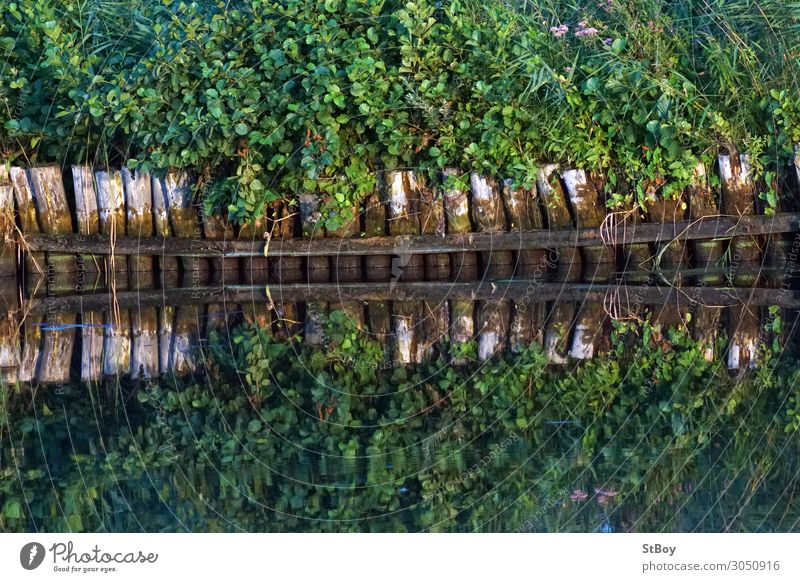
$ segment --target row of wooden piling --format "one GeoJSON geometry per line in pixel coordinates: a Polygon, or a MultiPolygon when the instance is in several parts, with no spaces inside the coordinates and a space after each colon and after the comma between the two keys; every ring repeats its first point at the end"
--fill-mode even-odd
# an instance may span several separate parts
{"type": "MultiPolygon", "coordinates": [[[[606,213],[601,188],[591,176],[579,169],[560,170],[553,164],[541,167],[535,188],[527,189],[472,172],[467,189],[452,188],[446,180],[460,175],[459,169],[444,169],[441,182],[434,184],[411,169],[382,173],[375,193],[360,206],[345,210],[336,230],[325,230],[320,199],[316,194],[300,194],[295,200],[269,204],[261,217],[235,231],[231,224],[217,216],[205,216],[190,174],[182,170],[150,175],[125,169],[96,171],[79,165],[72,168],[73,205],[69,205],[58,167],[11,168],[0,180],[0,200],[5,217],[4,232],[19,230],[30,295],[56,294],[74,290],[144,288],[153,284],[154,272],[175,285],[181,272],[184,285],[217,281],[263,283],[450,280],[461,281],[483,278],[540,277],[548,252],[542,248],[496,249],[478,253],[462,252],[415,254],[403,244],[404,237],[426,235],[443,237],[476,233],[487,235],[548,229],[554,232],[606,227],[622,219],[634,233],[637,225],[711,219],[722,214],[732,218],[753,215],[757,208],[756,186],[746,155],[719,156],[721,192],[714,192],[708,185],[705,167],[698,165],[693,186],[675,200],[650,199],[646,214],[639,209],[606,213]],[[151,240],[153,236],[179,239],[252,241],[279,249],[281,241],[301,237],[313,248],[315,239],[390,236],[396,241],[386,256],[332,256],[230,258],[119,256],[113,252],[116,238],[151,240]],[[72,234],[105,236],[109,242],[109,254],[76,256],[57,249],[25,253],[24,234],[72,234]]],[[[765,237],[736,236],[729,245],[718,239],[693,241],[665,239],[652,244],[626,242],[623,229],[623,236],[579,248],[558,248],[556,264],[573,279],[604,280],[616,270],[642,274],[654,269],[706,268],[735,263],[757,263],[769,247],[771,264],[786,262],[786,237],[775,237],[776,243],[767,247],[765,237]]],[[[14,275],[15,237],[7,235],[2,276],[14,275]]],[[[782,210],[792,210],[791,202],[782,201],[782,210]]]]}

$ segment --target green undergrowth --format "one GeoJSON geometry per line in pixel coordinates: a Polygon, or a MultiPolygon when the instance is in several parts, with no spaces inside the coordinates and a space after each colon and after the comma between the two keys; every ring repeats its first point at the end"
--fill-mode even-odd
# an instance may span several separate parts
{"type": "Polygon", "coordinates": [[[323,197],[327,225],[336,227],[345,213],[375,187],[376,172],[409,167],[435,173],[448,165],[516,179],[519,184],[532,185],[539,163],[553,162],[586,168],[600,177],[611,205],[645,203],[650,197],[676,197],[686,186],[699,159],[711,166],[718,151],[749,151],[767,207],[776,207],[786,188],[780,177],[800,136],[798,4],[779,0],[710,0],[702,3],[653,0],[482,2],[475,0],[401,2],[392,0],[177,1],[18,0],[0,5],[0,157],[17,164],[49,162],[126,165],[140,169],[191,168],[198,174],[198,194],[209,212],[220,212],[240,221],[261,215],[267,202],[315,191],[323,197]]]}

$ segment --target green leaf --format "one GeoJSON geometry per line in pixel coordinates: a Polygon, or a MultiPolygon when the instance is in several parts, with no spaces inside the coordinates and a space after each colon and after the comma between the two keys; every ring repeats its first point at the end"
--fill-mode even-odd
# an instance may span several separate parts
{"type": "Polygon", "coordinates": [[[240,123],[235,126],[235,130],[238,135],[243,136],[247,134],[249,130],[247,125],[243,123],[240,123]]]}

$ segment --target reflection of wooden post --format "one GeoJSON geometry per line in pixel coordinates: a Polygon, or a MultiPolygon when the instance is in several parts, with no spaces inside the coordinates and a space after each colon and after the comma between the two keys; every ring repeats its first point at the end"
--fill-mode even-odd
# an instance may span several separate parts
{"type": "Polygon", "coordinates": [[[384,360],[389,360],[390,354],[387,348],[388,340],[392,333],[391,311],[387,302],[381,301],[370,302],[367,306],[369,331],[377,342],[381,345],[384,350],[384,360]]]}
{"type": "MultiPolygon", "coordinates": [[[[454,300],[450,302],[451,304],[451,315],[450,319],[452,323],[450,330],[450,339],[451,343],[454,347],[472,341],[475,336],[475,302],[468,300],[454,300]]],[[[461,365],[465,363],[462,358],[456,358],[453,353],[453,364],[457,365],[461,365]]]]}
{"type": "Polygon", "coordinates": [[[319,346],[324,344],[326,339],[325,324],[327,320],[328,310],[328,304],[324,302],[308,302],[306,305],[306,312],[304,322],[304,344],[312,346],[319,346]]]}
{"type": "MultiPolygon", "coordinates": [[[[364,204],[365,226],[365,236],[372,237],[384,236],[388,233],[387,228],[386,207],[382,201],[379,193],[373,193],[367,199],[364,204]]],[[[366,281],[371,282],[378,282],[389,281],[391,277],[391,256],[370,256],[365,257],[365,273],[366,281]]]]}
{"type": "Polygon", "coordinates": [[[27,318],[24,322],[24,340],[21,361],[17,379],[21,382],[30,382],[34,379],[41,349],[41,342],[42,338],[41,331],[41,326],[27,318]]]}
{"type": "MultiPolygon", "coordinates": [[[[113,239],[126,236],[124,194],[122,179],[119,171],[114,170],[110,171],[99,171],[94,174],[97,187],[99,216],[101,233],[113,239]]],[[[128,289],[127,262],[125,257],[119,257],[113,252],[113,241],[111,255],[105,257],[105,271],[109,287],[112,291],[128,289]]]]}
{"type": "Polygon", "coordinates": [[[103,367],[104,324],[101,312],[93,311],[81,312],[81,381],[86,382],[95,382],[101,380],[103,367]]]}
{"type": "MultiPolygon", "coordinates": [[[[424,181],[420,175],[417,179],[419,188],[420,204],[420,222],[421,234],[430,235],[445,236],[445,223],[443,199],[441,192],[424,181]]],[[[447,280],[450,276],[450,256],[444,253],[425,255],[424,259],[426,280],[447,280]]]]}
{"type": "Polygon", "coordinates": [[[106,322],[111,322],[110,326],[105,329],[104,338],[104,357],[103,372],[105,376],[127,375],[131,369],[131,323],[129,310],[124,309],[116,313],[105,313],[106,322]]]}
{"type": "MultiPolygon", "coordinates": [[[[95,235],[100,233],[98,204],[92,168],[87,166],[73,166],[72,171],[78,233],[86,235],[95,235]]],[[[79,274],[78,287],[82,290],[96,290],[103,285],[104,271],[101,265],[102,257],[91,255],[82,255],[78,257],[79,263],[79,274]]]]}
{"type": "MultiPolygon", "coordinates": [[[[420,233],[419,210],[419,189],[414,171],[391,171],[386,174],[387,186],[386,199],[389,221],[389,231],[392,236],[415,235],[420,233]]],[[[392,260],[391,274],[393,283],[409,281],[419,281],[424,277],[423,256],[408,254],[400,243],[392,260]]]]}
{"type": "MultiPolygon", "coordinates": [[[[705,167],[702,163],[698,163],[694,173],[693,183],[689,189],[690,220],[695,220],[705,217],[711,217],[719,214],[719,204],[717,199],[708,184],[705,167]]],[[[723,243],[719,240],[699,240],[694,242],[694,253],[695,267],[706,270],[715,269],[723,256],[723,243]]],[[[698,282],[714,285],[723,282],[720,274],[709,274],[698,277],[698,282]]]]}
{"type": "MultiPolygon", "coordinates": [[[[514,186],[512,179],[506,179],[503,186],[503,199],[508,217],[510,231],[521,231],[538,230],[543,228],[543,219],[538,200],[539,196],[536,189],[528,190],[514,186]]],[[[545,249],[537,249],[529,250],[518,250],[516,263],[518,274],[524,277],[536,277],[547,271],[546,261],[548,253],[545,249]]]]}
{"type": "Polygon", "coordinates": [[[512,353],[520,353],[526,351],[530,345],[535,344],[542,345],[543,341],[542,327],[546,316],[546,305],[542,302],[536,302],[534,296],[528,296],[527,300],[516,302],[514,308],[511,319],[509,333],[509,340],[512,353]]]}
{"type": "Polygon", "coordinates": [[[482,301],[479,306],[479,325],[477,354],[479,361],[486,361],[496,353],[502,351],[508,332],[510,306],[508,301],[482,301]]]}
{"type": "Polygon", "coordinates": [[[564,364],[568,361],[566,356],[570,331],[575,314],[575,308],[574,304],[566,302],[560,302],[555,304],[548,318],[544,340],[544,347],[550,364],[564,364]]]}
{"type": "Polygon", "coordinates": [[[7,384],[14,384],[18,379],[19,370],[21,363],[21,350],[18,326],[18,321],[10,308],[5,317],[0,316],[0,381],[7,384]]]}
{"type": "Polygon", "coordinates": [[[40,360],[37,367],[36,380],[41,383],[60,383],[69,381],[71,362],[74,344],[75,332],[75,314],[49,314],[46,328],[45,326],[43,333],[43,345],[40,360]]]}
{"type": "Polygon", "coordinates": [[[717,357],[716,342],[717,344],[721,315],[721,308],[701,305],[697,305],[697,307],[692,315],[692,338],[703,343],[703,356],[706,361],[710,362],[714,362],[717,357]]]}
{"type": "Polygon", "coordinates": [[[159,373],[163,375],[169,372],[171,368],[172,357],[171,356],[174,339],[174,326],[175,310],[174,306],[166,305],[159,310],[159,329],[158,333],[159,351],[159,373]]]}
{"type": "Polygon", "coordinates": [[[603,323],[605,315],[602,304],[595,302],[585,302],[582,306],[576,318],[570,352],[571,357],[577,359],[589,359],[593,358],[600,343],[604,340],[605,336],[603,328],[603,323]]]}
{"type": "Polygon", "coordinates": [[[728,368],[732,370],[742,370],[755,367],[757,363],[757,353],[760,334],[760,320],[758,311],[756,307],[746,305],[741,307],[733,307],[728,309],[729,320],[728,325],[730,343],[728,352],[727,363],[728,368]]]}
{"type": "MultiPolygon", "coordinates": [[[[123,168],[121,174],[126,202],[127,230],[127,235],[131,237],[148,238],[154,236],[151,183],[150,175],[142,172],[131,172],[128,168],[123,168]]],[[[152,288],[154,283],[153,260],[151,256],[140,255],[129,257],[130,286],[135,289],[147,289],[152,288]]]]}
{"type": "MultiPolygon", "coordinates": [[[[572,220],[567,203],[567,199],[558,176],[558,167],[552,163],[540,168],[537,178],[537,190],[541,199],[549,230],[567,230],[572,228],[572,220]]],[[[580,276],[582,260],[579,248],[575,246],[561,249],[551,249],[550,254],[550,259],[557,258],[560,277],[565,281],[577,280],[580,276]]]]}
{"type": "Polygon", "coordinates": [[[421,317],[421,303],[417,301],[394,301],[393,306],[393,326],[394,344],[393,359],[403,364],[420,363],[424,347],[419,338],[419,325],[421,317]]]}
{"type": "Polygon", "coordinates": [[[0,278],[16,278],[16,259],[15,230],[13,188],[10,182],[6,181],[0,175],[0,235],[2,238],[2,242],[0,258],[0,278]]]}
{"type": "Polygon", "coordinates": [[[198,366],[198,354],[200,335],[198,315],[198,306],[178,306],[175,311],[174,337],[170,355],[171,363],[171,371],[179,377],[196,371],[198,366]]]}
{"type": "MultiPolygon", "coordinates": [[[[325,233],[323,228],[320,224],[321,216],[319,209],[319,196],[316,194],[301,194],[298,199],[302,228],[303,238],[311,240],[324,237],[325,233]]],[[[317,283],[328,282],[330,279],[330,270],[329,259],[326,257],[308,257],[306,260],[306,278],[309,283],[317,283]]]]}
{"type": "MultiPolygon", "coordinates": [[[[574,169],[563,172],[562,176],[569,201],[575,215],[576,227],[581,228],[595,228],[601,226],[606,216],[604,203],[600,194],[589,180],[584,170],[574,169]]],[[[606,278],[609,270],[613,267],[615,260],[615,253],[613,248],[604,246],[586,246],[583,250],[587,263],[591,265],[587,270],[587,274],[593,277],[597,273],[602,278],[606,278]]]]}
{"type": "MultiPolygon", "coordinates": [[[[470,217],[468,197],[466,190],[452,188],[446,186],[443,194],[446,223],[446,229],[449,234],[460,234],[472,232],[470,217]]],[[[478,275],[477,258],[476,253],[458,253],[451,256],[451,278],[456,281],[471,281],[476,279],[478,275]]],[[[458,175],[458,169],[448,168],[443,171],[443,180],[447,181],[458,175]]]]}
{"type": "MultiPolygon", "coordinates": [[[[506,230],[507,223],[497,183],[494,179],[483,177],[472,171],[470,176],[472,199],[472,208],[473,220],[479,231],[489,233],[502,232],[506,230]]],[[[481,253],[483,270],[487,278],[503,278],[512,276],[514,263],[511,251],[486,251],[481,253]]]]}
{"type": "Polygon", "coordinates": [[[426,358],[433,358],[437,347],[440,343],[442,339],[447,337],[449,328],[449,307],[446,300],[436,304],[435,302],[425,301],[423,305],[423,336],[421,340],[423,355],[426,358]]]}
{"type": "Polygon", "coordinates": [[[15,240],[14,201],[13,187],[9,179],[5,165],[0,161],[0,234],[3,238],[2,251],[0,258],[0,302],[7,312],[5,317],[0,316],[0,381],[14,384],[17,380],[21,357],[18,324],[15,313],[18,307],[18,288],[16,276],[16,246],[13,241],[15,240]]]}

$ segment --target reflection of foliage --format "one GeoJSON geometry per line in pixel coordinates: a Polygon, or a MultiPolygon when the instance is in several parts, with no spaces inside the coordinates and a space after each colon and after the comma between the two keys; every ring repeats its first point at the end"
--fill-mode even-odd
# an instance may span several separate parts
{"type": "Polygon", "coordinates": [[[753,153],[752,163],[768,184],[761,195],[771,208],[777,203],[776,162],[785,162],[799,137],[797,4],[777,0],[710,0],[700,3],[631,0],[597,3],[538,0],[526,2],[351,0],[222,1],[140,0],[131,1],[22,0],[0,6],[0,158],[35,161],[130,163],[141,168],[193,167],[204,177],[206,203],[240,218],[260,215],[266,202],[291,192],[322,192],[331,227],[358,198],[373,190],[376,169],[412,166],[432,170],[458,165],[531,182],[539,162],[550,161],[603,171],[611,202],[644,201],[652,195],[675,196],[686,186],[699,159],[710,160],[721,145],[753,153]]]}
{"type": "Polygon", "coordinates": [[[589,361],[570,373],[547,368],[539,347],[479,367],[452,368],[443,358],[415,368],[380,369],[384,351],[334,312],[325,327],[332,343],[325,351],[277,341],[267,332],[246,325],[233,330],[233,359],[215,358],[210,382],[191,381],[177,385],[111,386],[104,390],[65,387],[61,396],[41,391],[35,399],[8,389],[2,393],[8,416],[0,449],[0,522],[5,529],[130,531],[199,530],[303,531],[452,530],[708,530],[796,530],[800,504],[784,495],[795,481],[798,469],[796,420],[798,373],[765,352],[761,368],[735,381],[727,371],[702,359],[700,346],[681,333],[670,333],[668,342],[650,327],[616,330],[611,355],[589,361]]]}

